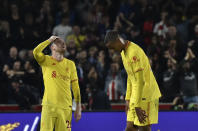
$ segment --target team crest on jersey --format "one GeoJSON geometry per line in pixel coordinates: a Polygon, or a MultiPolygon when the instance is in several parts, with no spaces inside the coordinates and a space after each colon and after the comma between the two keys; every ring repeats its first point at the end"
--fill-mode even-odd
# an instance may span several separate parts
{"type": "Polygon", "coordinates": [[[133,56],[133,60],[136,61],[137,59],[137,57],[135,56],[133,56]]]}
{"type": "Polygon", "coordinates": [[[68,70],[70,69],[66,68],[66,72],[70,71],[68,70]]]}
{"type": "Polygon", "coordinates": [[[135,56],[133,56],[132,59],[132,63],[135,63],[140,61],[140,59],[135,56]]]}

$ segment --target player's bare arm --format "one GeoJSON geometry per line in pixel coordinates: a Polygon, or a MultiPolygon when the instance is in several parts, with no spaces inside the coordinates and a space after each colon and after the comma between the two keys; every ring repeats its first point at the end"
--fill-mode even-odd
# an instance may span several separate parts
{"type": "Polygon", "coordinates": [[[79,102],[77,103],[75,104],[77,104],[76,107],[76,111],[74,113],[74,117],[77,123],[81,118],[81,103],[79,102]]]}
{"type": "Polygon", "coordinates": [[[76,121],[76,122],[80,120],[81,118],[81,97],[80,90],[78,82],[76,68],[74,62],[72,67],[73,67],[72,71],[73,69],[73,72],[71,76],[72,79],[74,79],[70,82],[72,82],[72,89],[74,96],[74,97],[76,104],[76,111],[74,113],[74,117],[76,121]]]}
{"type": "Polygon", "coordinates": [[[125,109],[126,115],[127,115],[129,108],[130,100],[132,92],[131,94],[132,90],[131,92],[132,89],[132,86],[131,81],[128,75],[127,82],[127,88],[125,100],[126,100],[125,109]]]}
{"type": "Polygon", "coordinates": [[[129,105],[130,101],[128,100],[126,100],[125,108],[126,116],[127,114],[129,109],[129,105]]]}
{"type": "Polygon", "coordinates": [[[136,71],[135,75],[138,82],[139,87],[138,85],[137,90],[135,90],[136,92],[134,97],[135,97],[135,105],[136,105],[135,107],[135,111],[140,122],[140,123],[144,123],[146,122],[146,118],[147,116],[145,110],[142,110],[139,104],[137,103],[140,103],[141,99],[141,95],[140,95],[141,93],[142,95],[142,86],[144,85],[143,82],[144,84],[143,79],[143,70],[141,70],[137,72],[136,71]],[[137,94],[140,94],[139,95],[135,95],[137,94]]]}
{"type": "Polygon", "coordinates": [[[40,63],[41,63],[45,60],[45,56],[43,52],[42,52],[51,42],[55,41],[55,39],[59,38],[56,36],[51,36],[49,39],[41,43],[35,48],[34,47],[33,54],[35,59],[40,63]]]}

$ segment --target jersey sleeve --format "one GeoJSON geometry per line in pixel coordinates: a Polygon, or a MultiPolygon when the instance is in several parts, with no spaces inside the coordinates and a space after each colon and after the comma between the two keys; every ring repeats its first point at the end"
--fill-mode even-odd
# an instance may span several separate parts
{"type": "Polygon", "coordinates": [[[125,100],[130,100],[132,92],[132,85],[131,81],[130,76],[128,76],[127,81],[127,89],[126,93],[125,100]]]}
{"type": "Polygon", "coordinates": [[[72,62],[71,71],[71,81],[72,89],[74,96],[74,98],[76,102],[77,103],[81,102],[81,98],[79,85],[78,80],[77,74],[76,67],[74,63],[75,62],[72,62]]]}
{"type": "Polygon", "coordinates": [[[42,51],[50,44],[50,41],[47,40],[41,43],[35,48],[34,47],[33,53],[34,57],[39,64],[42,65],[45,60],[45,56],[46,57],[42,51]]]}
{"type": "Polygon", "coordinates": [[[130,63],[130,67],[131,67],[133,72],[134,82],[132,88],[132,104],[133,102],[135,107],[139,107],[140,105],[141,100],[142,96],[143,89],[144,85],[144,68],[143,64],[144,60],[141,58],[141,54],[137,54],[142,52],[137,52],[139,53],[131,53],[129,56],[130,63]]]}

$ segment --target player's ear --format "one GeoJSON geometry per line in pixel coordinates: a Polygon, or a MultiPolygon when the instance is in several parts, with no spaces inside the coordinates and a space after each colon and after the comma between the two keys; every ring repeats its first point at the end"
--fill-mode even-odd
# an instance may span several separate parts
{"type": "Polygon", "coordinates": [[[121,37],[119,37],[120,42],[123,44],[124,44],[124,39],[121,37]]]}
{"type": "Polygon", "coordinates": [[[52,43],[50,47],[51,50],[55,50],[54,49],[56,45],[53,43],[52,43]]]}

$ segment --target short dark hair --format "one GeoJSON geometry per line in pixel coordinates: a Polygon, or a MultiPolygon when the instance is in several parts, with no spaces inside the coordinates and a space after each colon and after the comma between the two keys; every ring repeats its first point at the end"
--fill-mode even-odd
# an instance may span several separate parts
{"type": "Polygon", "coordinates": [[[114,30],[111,30],[107,31],[107,32],[105,36],[104,41],[105,44],[109,42],[115,41],[119,36],[119,35],[118,31],[114,30]]]}

